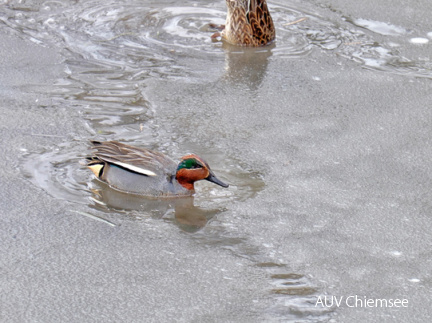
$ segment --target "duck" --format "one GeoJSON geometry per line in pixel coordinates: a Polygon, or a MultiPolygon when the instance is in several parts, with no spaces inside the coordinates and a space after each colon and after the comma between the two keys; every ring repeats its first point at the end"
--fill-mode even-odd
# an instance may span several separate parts
{"type": "Polygon", "coordinates": [[[275,38],[275,30],[273,21],[267,6],[266,0],[226,0],[227,10],[226,24],[218,27],[215,27],[221,31],[212,35],[212,39],[220,37],[225,41],[233,45],[255,47],[263,46],[272,42],[275,38]]]}
{"type": "Polygon", "coordinates": [[[162,153],[129,145],[116,141],[91,141],[93,152],[92,156],[88,157],[86,165],[94,174],[96,178],[106,183],[111,187],[117,190],[128,193],[152,197],[174,197],[191,196],[195,193],[194,182],[201,180],[206,180],[225,188],[230,187],[215,176],[207,162],[203,159],[195,154],[188,154],[182,157],[178,163],[162,153]]]}

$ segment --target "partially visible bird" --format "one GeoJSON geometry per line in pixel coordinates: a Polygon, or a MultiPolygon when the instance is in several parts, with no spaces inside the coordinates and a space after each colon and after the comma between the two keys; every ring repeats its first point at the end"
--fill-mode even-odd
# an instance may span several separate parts
{"type": "Polygon", "coordinates": [[[225,41],[233,45],[257,47],[266,45],[275,39],[275,31],[274,24],[267,6],[266,0],[226,0],[227,7],[228,11],[225,25],[218,27],[221,31],[214,34],[211,38],[216,38],[220,36],[225,41]]]}

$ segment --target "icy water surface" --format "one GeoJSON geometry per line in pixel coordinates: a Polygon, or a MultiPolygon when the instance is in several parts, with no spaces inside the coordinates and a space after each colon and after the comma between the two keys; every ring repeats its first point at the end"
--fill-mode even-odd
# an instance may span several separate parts
{"type": "MultiPolygon", "coordinates": [[[[337,308],[316,308],[315,303],[319,296],[338,283],[319,280],[308,273],[307,264],[293,265],[285,261],[271,237],[243,234],[247,229],[235,227],[256,212],[270,212],[274,210],[297,219],[305,216],[310,222],[302,233],[318,237],[329,223],[316,222],[307,216],[322,207],[330,216],[349,208],[361,197],[344,190],[331,187],[319,196],[295,197],[287,203],[287,195],[309,183],[311,188],[324,184],[304,173],[304,182],[279,183],[275,168],[286,174],[293,161],[279,158],[280,152],[273,150],[274,156],[260,157],[259,145],[251,146],[249,142],[258,142],[263,147],[279,142],[282,150],[294,153],[299,148],[293,143],[285,144],[284,137],[300,138],[310,128],[323,132],[329,137],[348,126],[341,121],[328,120],[306,106],[303,112],[291,114],[292,120],[271,117],[272,104],[283,102],[289,112],[289,101],[283,95],[285,82],[298,82],[283,74],[272,75],[270,66],[305,59],[317,52],[376,72],[428,78],[432,77],[430,60],[424,58],[409,59],[401,55],[399,48],[428,43],[428,36],[417,38],[405,27],[361,18],[326,18],[311,10],[275,1],[269,4],[277,30],[277,41],[268,47],[256,49],[239,48],[211,41],[210,23],[223,24],[226,12],[224,1],[209,2],[203,1],[161,1],[147,2],[131,0],[127,1],[7,1],[0,15],[0,21],[20,35],[39,44],[52,44],[60,48],[65,61],[64,77],[57,80],[52,90],[50,105],[63,104],[77,112],[88,132],[88,137],[79,137],[39,151],[24,152],[21,170],[24,176],[55,198],[86,207],[88,211],[76,213],[114,226],[121,224],[123,218],[130,217],[137,221],[154,218],[173,223],[183,232],[195,233],[190,239],[213,248],[224,248],[250,261],[267,276],[268,288],[262,293],[268,304],[260,314],[263,320],[325,321],[331,318],[337,308]],[[161,151],[174,158],[193,151],[205,158],[219,177],[231,185],[227,190],[205,183],[198,184],[195,198],[176,201],[145,200],[120,193],[93,179],[92,174],[79,163],[89,154],[89,139],[116,140],[161,151]],[[299,215],[291,209],[314,198],[319,200],[318,206],[299,215]],[[277,137],[265,136],[277,122],[286,122],[287,133],[277,137]],[[248,109],[232,112],[233,107],[241,107],[243,103],[248,109]],[[325,200],[331,195],[336,202],[325,200]],[[269,86],[269,79],[277,85],[269,86]]],[[[287,220],[282,217],[271,224],[276,232],[283,233],[287,220]]],[[[315,82],[320,82],[320,76],[311,76],[315,82]]],[[[302,234],[290,228],[292,234],[302,234]]]]}
{"type": "MultiPolygon", "coordinates": [[[[277,42],[271,46],[258,49],[244,49],[220,43],[212,43],[210,23],[223,24],[225,17],[224,3],[205,4],[190,0],[179,6],[175,6],[176,2],[159,2],[146,6],[140,1],[118,1],[111,3],[101,3],[97,1],[86,1],[82,3],[50,1],[8,1],[0,18],[7,25],[38,43],[61,43],[67,60],[66,78],[59,80],[52,95],[71,100],[71,104],[77,108],[89,125],[89,131],[104,138],[119,139],[132,142],[138,139],[148,147],[162,150],[177,155],[183,153],[171,145],[180,145],[185,138],[180,135],[163,133],[163,124],[170,121],[158,118],[157,109],[148,98],[147,86],[153,84],[155,79],[165,79],[190,83],[208,82],[224,79],[238,84],[247,83],[252,89],[257,89],[264,78],[269,61],[290,58],[300,58],[319,48],[358,62],[368,68],[413,76],[432,77],[429,60],[413,61],[399,55],[398,48],[402,42],[427,43],[427,38],[414,38],[406,28],[381,22],[340,17],[340,21],[335,22],[297,8],[272,3],[271,10],[277,29],[277,42]],[[225,70],[221,76],[221,70],[208,66],[210,73],[193,67],[204,61],[216,62],[225,61],[225,70]],[[364,28],[380,35],[391,36],[381,43],[364,32],[364,28]]],[[[70,192],[83,190],[79,183],[84,183],[82,179],[75,179],[77,171],[71,165],[77,161],[69,156],[82,156],[82,145],[73,151],[72,144],[63,157],[61,149],[41,155],[40,159],[46,162],[50,159],[56,166],[63,161],[62,171],[72,167],[67,175],[52,174],[54,183],[64,182],[59,186],[70,192]]],[[[176,118],[182,118],[181,111],[177,111],[176,118]]]]}

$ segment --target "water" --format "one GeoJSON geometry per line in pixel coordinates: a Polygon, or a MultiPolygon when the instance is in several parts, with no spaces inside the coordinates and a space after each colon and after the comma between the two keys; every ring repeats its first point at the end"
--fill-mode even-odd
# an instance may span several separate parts
{"type": "MultiPolygon", "coordinates": [[[[410,39],[409,31],[399,26],[362,19],[351,20],[343,18],[337,24],[309,12],[303,12],[299,9],[273,4],[272,11],[277,29],[277,45],[261,49],[243,49],[210,42],[208,23],[224,24],[225,12],[224,4],[215,4],[205,7],[194,1],[187,2],[180,7],[171,6],[170,2],[144,7],[140,1],[129,1],[100,4],[97,0],[83,3],[47,1],[42,4],[35,2],[15,3],[11,1],[6,6],[6,12],[1,16],[3,23],[29,37],[37,43],[61,43],[66,56],[67,68],[65,78],[58,80],[52,94],[73,101],[73,105],[81,111],[83,118],[89,122],[89,126],[95,134],[132,142],[138,139],[149,147],[177,154],[181,153],[165,146],[181,143],[183,138],[172,136],[161,137],[160,124],[170,120],[162,119],[155,123],[157,111],[147,97],[146,87],[155,79],[181,80],[190,83],[202,82],[202,73],[182,63],[182,59],[195,65],[197,60],[225,61],[225,74],[223,78],[231,81],[234,85],[245,83],[257,90],[264,76],[270,59],[303,58],[313,50],[321,48],[355,61],[366,67],[396,73],[431,77],[429,62],[414,62],[398,55],[397,42],[403,37],[410,39]],[[395,38],[382,45],[361,30],[365,29],[395,38]],[[253,69],[247,67],[252,63],[253,69]]],[[[45,163],[62,161],[66,164],[61,169],[71,168],[60,187],[70,192],[84,190],[76,183],[85,181],[74,179],[74,174],[80,173],[72,156],[80,155],[81,151],[68,149],[63,157],[59,151],[51,155],[37,153],[45,163]]],[[[53,185],[61,181],[57,173],[53,185]]],[[[176,118],[184,117],[178,110],[176,118]]]]}
{"type": "MultiPolygon", "coordinates": [[[[412,188],[402,186],[395,193],[380,176],[399,177],[380,163],[380,148],[398,141],[380,130],[392,131],[385,109],[359,110],[344,105],[345,98],[323,95],[330,90],[321,81],[330,79],[327,65],[319,63],[304,73],[299,72],[302,62],[317,62],[319,55],[336,61],[338,66],[371,71],[371,79],[399,76],[431,79],[431,61],[426,57],[406,58],[401,53],[406,46],[429,46],[427,42],[418,40],[408,28],[360,17],[353,19],[334,13],[324,16],[325,11],[276,2],[269,5],[277,30],[277,41],[269,47],[254,49],[233,47],[219,42],[211,42],[209,23],[224,24],[226,11],[223,2],[187,1],[180,3],[172,1],[142,2],[144,1],[104,1],[8,1],[0,14],[0,21],[19,35],[36,43],[55,45],[64,57],[65,69],[62,77],[56,80],[49,94],[54,105],[61,104],[78,114],[88,135],[35,151],[23,152],[20,167],[23,176],[54,198],[79,209],[75,215],[118,227],[127,221],[145,223],[148,230],[163,231],[167,222],[183,233],[193,233],[187,239],[212,250],[228,250],[240,259],[245,259],[266,285],[252,306],[255,316],[264,321],[325,321],[338,316],[337,307],[322,308],[314,306],[319,295],[343,292],[338,275],[349,292],[362,292],[362,281],[377,272],[381,262],[393,264],[392,258],[403,259],[405,252],[388,247],[364,247],[370,241],[380,246],[385,244],[382,232],[371,233],[389,224],[385,220],[368,218],[379,209],[395,211],[397,204],[409,209],[416,201],[404,201],[403,192],[412,188]],[[79,163],[89,154],[87,141],[91,139],[116,140],[160,151],[174,158],[192,151],[204,157],[218,176],[231,185],[228,190],[199,182],[195,198],[176,201],[145,200],[120,193],[95,180],[90,172],[79,163]],[[355,252],[383,259],[369,265],[356,258],[358,269],[348,268],[346,277],[340,272],[349,266],[341,259],[355,252]],[[353,213],[360,224],[345,222],[353,213]],[[346,165],[357,159],[361,160],[353,169],[346,165]],[[362,176],[378,180],[378,188],[362,176]],[[376,142],[374,138],[386,138],[385,142],[376,142]]],[[[393,274],[406,291],[412,289],[405,272],[393,274]]],[[[247,276],[251,289],[258,289],[251,277],[247,276]]],[[[407,152],[402,162],[408,163],[412,152],[407,152]]],[[[350,96],[355,97],[357,88],[350,88],[350,96]]],[[[419,181],[422,177],[420,171],[413,176],[419,181]]],[[[384,148],[385,158],[393,159],[384,148]]],[[[395,161],[396,169],[405,169],[395,161]]],[[[395,227],[402,228],[403,224],[396,222],[395,227]]],[[[409,279],[417,279],[411,271],[409,279]]]]}

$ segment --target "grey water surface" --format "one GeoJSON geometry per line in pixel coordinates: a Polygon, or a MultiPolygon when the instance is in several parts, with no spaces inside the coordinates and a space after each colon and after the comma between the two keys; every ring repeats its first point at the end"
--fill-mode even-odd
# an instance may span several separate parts
{"type": "Polygon", "coordinates": [[[253,49],[235,47],[212,41],[210,23],[223,24],[226,12],[225,1],[68,1],[10,1],[0,4],[0,166],[0,322],[428,322],[431,316],[432,278],[432,178],[431,155],[432,43],[431,3],[425,0],[416,2],[370,1],[348,3],[336,0],[268,1],[277,30],[277,41],[268,47],[253,49]],[[89,140],[116,140],[163,152],[175,159],[192,151],[206,159],[219,178],[231,186],[227,189],[200,181],[193,199],[155,200],[122,194],[97,181],[81,163],[89,153],[89,140]]]}

